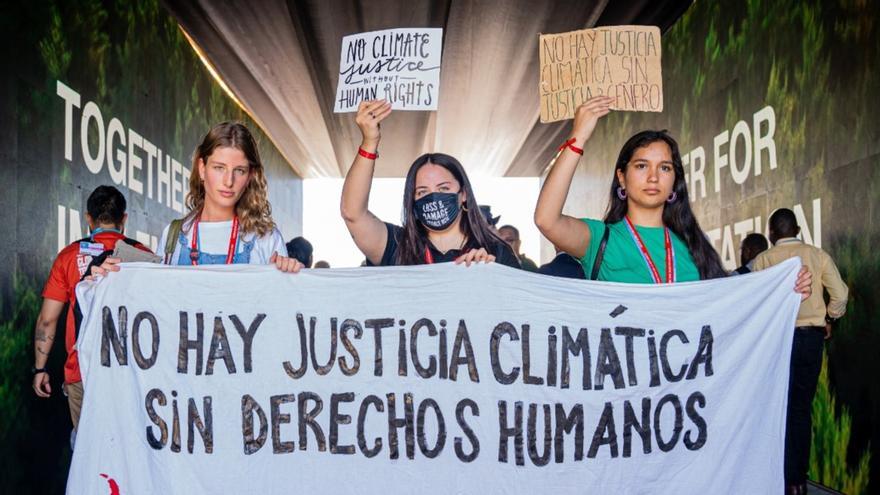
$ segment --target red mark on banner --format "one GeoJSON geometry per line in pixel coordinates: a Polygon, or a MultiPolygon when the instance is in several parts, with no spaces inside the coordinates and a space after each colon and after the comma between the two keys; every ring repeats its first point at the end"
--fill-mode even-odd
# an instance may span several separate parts
{"type": "Polygon", "coordinates": [[[108,484],[110,489],[110,495],[120,495],[119,486],[115,480],[111,478],[107,474],[101,473],[100,476],[108,480],[108,484]]]}

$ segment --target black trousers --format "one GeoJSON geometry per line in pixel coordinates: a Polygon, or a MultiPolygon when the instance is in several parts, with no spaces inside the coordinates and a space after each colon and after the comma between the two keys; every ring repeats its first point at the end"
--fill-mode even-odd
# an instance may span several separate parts
{"type": "Polygon", "coordinates": [[[810,456],[812,419],[811,414],[813,401],[821,368],[824,343],[824,327],[797,327],[794,332],[793,344],[791,357],[787,415],[786,420],[784,469],[786,484],[802,484],[806,482],[810,456]]]}

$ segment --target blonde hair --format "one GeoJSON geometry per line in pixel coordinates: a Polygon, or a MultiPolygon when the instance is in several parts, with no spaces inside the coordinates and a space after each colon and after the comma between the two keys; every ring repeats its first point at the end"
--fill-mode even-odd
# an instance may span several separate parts
{"type": "Polygon", "coordinates": [[[186,199],[186,204],[190,211],[185,218],[185,224],[191,224],[194,219],[201,214],[205,201],[205,187],[199,172],[199,161],[206,163],[208,158],[217,148],[226,147],[238,149],[245,155],[249,166],[249,182],[235,206],[242,232],[252,232],[264,237],[276,227],[271,215],[271,206],[268,200],[268,184],[255,140],[247,127],[238,122],[223,122],[216,125],[208,132],[199,146],[195,149],[192,160],[192,170],[189,183],[189,192],[186,199]]]}

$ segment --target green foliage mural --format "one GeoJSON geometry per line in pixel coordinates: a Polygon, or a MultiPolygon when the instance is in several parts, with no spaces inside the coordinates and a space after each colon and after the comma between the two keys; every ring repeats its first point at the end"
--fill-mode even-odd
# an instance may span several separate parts
{"type": "MultiPolygon", "coordinates": [[[[11,316],[0,323],[0,416],[7,419],[0,424],[0,441],[4,445],[20,445],[30,440],[25,437],[29,431],[31,419],[27,413],[27,404],[30,398],[30,386],[27,375],[21,371],[26,370],[32,360],[32,333],[40,303],[37,293],[18,277],[14,283],[15,289],[12,301],[3,301],[5,312],[11,316]]],[[[22,483],[25,472],[17,459],[18,453],[15,449],[5,448],[0,451],[0,472],[7,488],[22,483]]]]}
{"type": "Polygon", "coordinates": [[[823,356],[822,369],[812,410],[814,421],[814,432],[810,460],[809,477],[827,486],[832,486],[847,494],[859,494],[865,492],[869,478],[868,473],[871,453],[863,454],[855,465],[855,469],[851,469],[847,461],[847,455],[851,434],[851,417],[849,411],[844,406],[837,415],[836,399],[830,390],[828,375],[827,356],[823,356]]]}

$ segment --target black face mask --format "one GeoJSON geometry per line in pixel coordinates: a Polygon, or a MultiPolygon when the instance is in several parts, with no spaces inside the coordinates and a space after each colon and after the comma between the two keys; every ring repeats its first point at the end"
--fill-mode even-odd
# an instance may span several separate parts
{"type": "Polygon", "coordinates": [[[426,195],[415,201],[414,206],[414,213],[416,217],[426,228],[439,231],[447,229],[453,223],[460,212],[459,205],[458,193],[442,193],[434,192],[426,195]]]}

